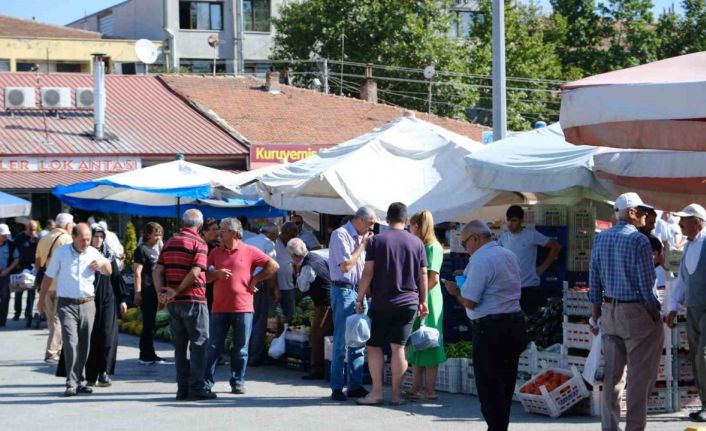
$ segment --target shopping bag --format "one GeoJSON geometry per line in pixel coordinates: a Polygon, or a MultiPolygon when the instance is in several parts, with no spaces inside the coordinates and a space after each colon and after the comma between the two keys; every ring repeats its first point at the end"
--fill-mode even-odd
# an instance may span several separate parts
{"type": "Polygon", "coordinates": [[[437,329],[425,326],[423,319],[419,328],[411,334],[411,343],[414,351],[419,351],[439,347],[439,339],[440,335],[437,329]]]}
{"type": "Polygon", "coordinates": [[[602,382],[604,373],[603,364],[603,354],[602,350],[603,346],[602,333],[601,331],[597,336],[594,337],[591,348],[584,367],[583,377],[587,382],[593,386],[602,382]]]}
{"type": "Polygon", "coordinates": [[[268,355],[274,359],[278,359],[284,355],[286,350],[286,335],[288,328],[288,324],[284,324],[284,329],[281,335],[273,340],[268,351],[268,355]]]}
{"type": "Polygon", "coordinates": [[[346,346],[351,347],[363,347],[370,337],[370,328],[371,324],[370,319],[365,313],[356,313],[346,318],[345,341],[346,346]]]}

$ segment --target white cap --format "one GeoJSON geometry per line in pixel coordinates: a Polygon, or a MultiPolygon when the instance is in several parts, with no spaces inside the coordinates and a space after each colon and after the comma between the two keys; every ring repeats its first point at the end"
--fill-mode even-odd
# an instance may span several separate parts
{"type": "Polygon", "coordinates": [[[692,203],[683,209],[679,212],[673,213],[674,216],[683,217],[695,217],[700,219],[706,222],[706,209],[702,206],[696,203],[692,203]]]}
{"type": "Polygon", "coordinates": [[[621,195],[616,199],[614,206],[616,212],[626,209],[631,208],[635,208],[639,207],[649,209],[653,209],[653,207],[648,205],[644,204],[642,200],[637,193],[632,192],[628,192],[621,195]]]}
{"type": "Polygon", "coordinates": [[[11,233],[7,224],[1,223],[0,224],[0,235],[10,235],[11,233]]]}

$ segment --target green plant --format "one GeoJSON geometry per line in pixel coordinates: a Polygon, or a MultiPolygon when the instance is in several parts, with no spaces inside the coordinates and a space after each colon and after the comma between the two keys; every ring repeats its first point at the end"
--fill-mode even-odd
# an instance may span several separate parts
{"type": "Polygon", "coordinates": [[[124,238],[125,260],[125,268],[128,268],[132,266],[134,252],[137,246],[137,242],[136,231],[133,223],[129,222],[126,227],[126,230],[124,238]]]}

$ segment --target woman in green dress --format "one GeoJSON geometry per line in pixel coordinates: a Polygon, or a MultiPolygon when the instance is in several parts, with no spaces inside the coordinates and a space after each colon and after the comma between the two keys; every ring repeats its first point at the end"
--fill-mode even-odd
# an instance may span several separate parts
{"type": "MultiPolygon", "coordinates": [[[[413,215],[410,221],[410,232],[420,238],[425,246],[427,261],[428,284],[429,288],[427,296],[428,314],[424,319],[425,326],[437,329],[440,335],[439,347],[415,352],[410,345],[407,349],[407,356],[409,364],[413,366],[413,386],[404,393],[407,399],[425,399],[432,400],[437,398],[435,391],[435,385],[438,369],[438,365],[446,361],[443,339],[443,298],[439,281],[439,275],[443,258],[443,249],[435,236],[433,218],[431,214],[427,209],[413,215]]],[[[419,329],[420,319],[416,318],[413,330],[419,329]]]]}

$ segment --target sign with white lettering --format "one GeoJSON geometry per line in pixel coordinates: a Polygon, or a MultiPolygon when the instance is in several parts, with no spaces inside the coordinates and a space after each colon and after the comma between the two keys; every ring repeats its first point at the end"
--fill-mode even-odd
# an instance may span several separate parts
{"type": "Polygon", "coordinates": [[[34,171],[41,172],[118,172],[135,170],[141,168],[141,159],[136,157],[116,157],[105,156],[101,157],[0,157],[0,172],[30,172],[34,171]]]}

